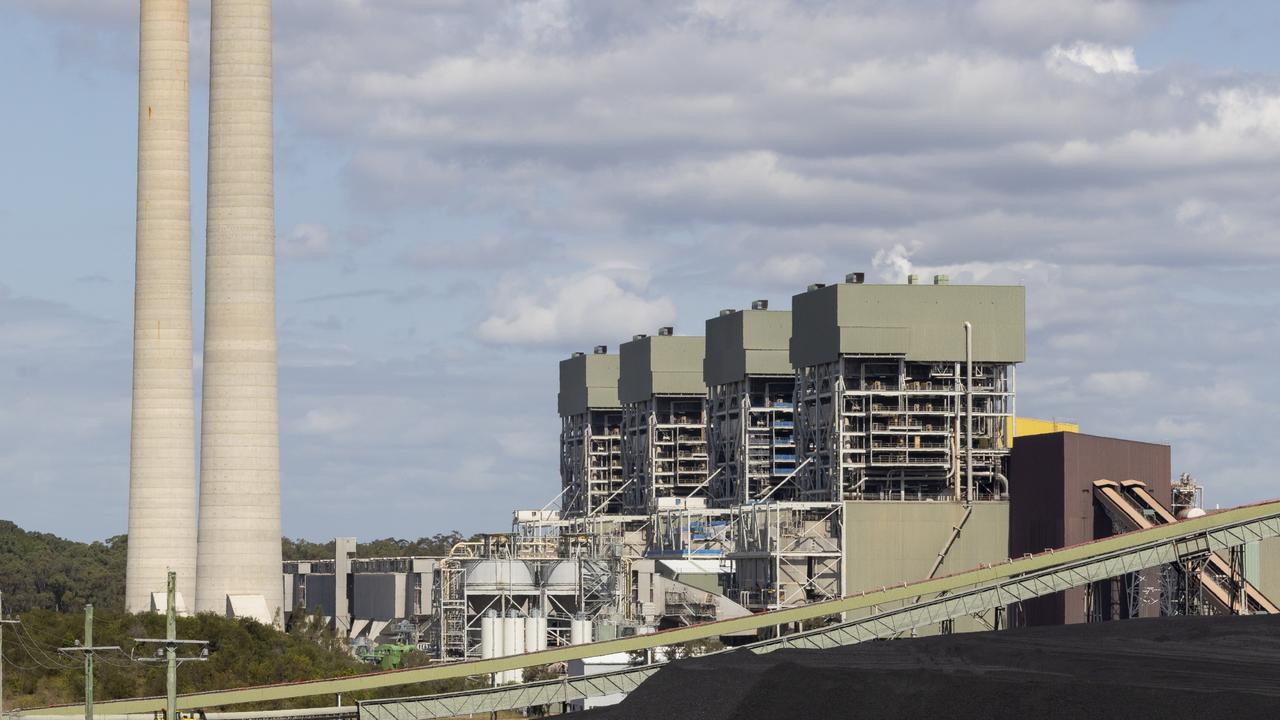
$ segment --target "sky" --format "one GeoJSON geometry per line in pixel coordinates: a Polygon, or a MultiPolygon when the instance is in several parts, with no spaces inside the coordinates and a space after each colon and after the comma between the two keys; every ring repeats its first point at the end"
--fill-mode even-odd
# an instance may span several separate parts
{"type": "MultiPolygon", "coordinates": [[[[1087,432],[1172,444],[1174,473],[1189,472],[1206,486],[1208,503],[1228,505],[1280,496],[1270,445],[1280,424],[1280,231],[1280,8],[1269,2],[958,0],[698,0],[604,3],[588,0],[275,0],[276,162],[283,522],[286,535],[309,538],[411,536],[508,528],[512,508],[541,507],[558,493],[557,360],[669,324],[695,335],[716,311],[764,298],[781,310],[807,285],[862,270],[876,283],[947,272],[953,281],[1026,285],[1029,352],[1017,375],[1019,414],[1078,421],[1087,432]]],[[[137,85],[137,0],[4,0],[0,5],[0,138],[0,519],[82,540],[124,533],[127,521],[137,85]]],[[[192,191],[196,308],[202,295],[209,2],[192,2],[192,191]]]]}

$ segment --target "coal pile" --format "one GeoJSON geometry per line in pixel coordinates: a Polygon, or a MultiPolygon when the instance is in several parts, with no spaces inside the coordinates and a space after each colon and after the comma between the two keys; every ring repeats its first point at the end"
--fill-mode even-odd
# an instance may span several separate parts
{"type": "Polygon", "coordinates": [[[1184,718],[1280,718],[1280,617],[1176,617],[883,641],[827,650],[783,650],[764,655],[740,651],[676,662],[649,679],[620,705],[580,715],[586,720],[736,720],[745,718],[899,720],[931,717],[1036,720],[1103,718],[1178,720],[1184,718]]]}

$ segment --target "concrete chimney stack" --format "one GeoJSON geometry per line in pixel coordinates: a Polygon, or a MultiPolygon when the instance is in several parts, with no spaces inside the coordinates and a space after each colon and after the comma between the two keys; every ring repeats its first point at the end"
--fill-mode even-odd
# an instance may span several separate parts
{"type": "Polygon", "coordinates": [[[271,0],[212,0],[210,74],[208,203],[199,534],[196,611],[252,617],[278,625],[283,621],[278,423],[273,170],[271,0]]]}
{"type": "Polygon", "coordinates": [[[189,149],[189,29],[187,0],[140,0],[139,93],[133,380],[126,600],[130,612],[152,611],[153,592],[165,596],[169,568],[176,572],[182,604],[193,602],[196,570],[196,505],[192,362],[192,308],[189,149]]]}

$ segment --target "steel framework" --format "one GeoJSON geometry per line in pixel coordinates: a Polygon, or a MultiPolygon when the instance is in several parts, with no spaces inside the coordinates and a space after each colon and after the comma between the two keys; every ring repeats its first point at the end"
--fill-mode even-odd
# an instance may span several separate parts
{"type": "MultiPolygon", "coordinates": [[[[822,647],[880,637],[945,620],[1018,603],[1023,600],[1109,577],[1191,559],[1212,552],[1280,535],[1280,505],[1280,501],[1242,507],[987,566],[950,576],[848,596],[835,600],[666,631],[577,646],[559,647],[536,653],[339,678],[183,695],[178,700],[179,709],[216,707],[289,698],[324,695],[500,672],[608,654],[675,645],[700,639],[819,619],[867,615],[862,617],[756,645],[756,651],[772,647],[822,647]]],[[[164,706],[164,698],[142,698],[99,703],[101,711],[115,713],[150,712],[164,706]]],[[[73,715],[84,710],[80,705],[47,708],[44,713],[73,715]]],[[[527,694],[529,687],[513,686],[506,691],[527,694]]],[[[443,715],[414,715],[423,718],[443,715]]]]}

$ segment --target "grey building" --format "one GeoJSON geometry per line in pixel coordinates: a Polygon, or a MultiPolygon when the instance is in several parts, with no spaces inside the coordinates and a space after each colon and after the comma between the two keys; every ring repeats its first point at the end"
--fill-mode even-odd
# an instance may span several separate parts
{"type": "Polygon", "coordinates": [[[1013,416],[1014,366],[1025,359],[1025,289],[1020,287],[950,285],[942,275],[931,285],[866,285],[859,274],[851,274],[843,284],[814,286],[793,298],[793,324],[789,358],[796,369],[796,435],[801,455],[810,460],[797,476],[799,498],[808,501],[868,500],[978,500],[1007,497],[1006,461],[1008,453],[1006,429],[1013,416]]]}
{"type": "Polygon", "coordinates": [[[622,511],[624,502],[622,491],[625,479],[622,457],[622,409],[618,395],[619,355],[607,353],[606,346],[597,346],[592,354],[577,353],[560,363],[558,405],[562,426],[560,438],[560,460],[563,514],[567,517],[584,517],[596,514],[615,514],[622,511]]]}
{"type": "Polygon", "coordinates": [[[726,310],[706,321],[706,355],[703,374],[708,390],[708,448],[710,463],[709,495],[713,505],[724,507],[764,497],[785,498],[795,489],[791,485],[773,489],[795,471],[797,464],[793,406],[795,378],[788,351],[792,320],[790,311],[770,311],[766,300],[758,300],[747,310],[726,310]]]}
{"type": "Polygon", "coordinates": [[[690,498],[705,498],[708,467],[706,435],[706,388],[703,378],[705,339],[700,336],[675,336],[671,327],[663,327],[657,336],[638,335],[620,347],[619,398],[623,407],[623,439],[622,457],[625,470],[629,510],[641,512],[684,504],[690,498]]]}

